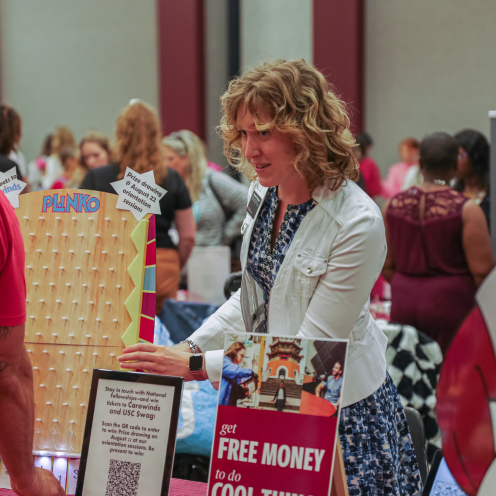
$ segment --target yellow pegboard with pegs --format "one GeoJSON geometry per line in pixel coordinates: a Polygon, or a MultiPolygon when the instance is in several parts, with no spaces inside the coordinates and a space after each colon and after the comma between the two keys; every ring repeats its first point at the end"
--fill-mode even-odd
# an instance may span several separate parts
{"type": "Polygon", "coordinates": [[[116,209],[118,196],[112,194],[81,190],[50,190],[20,195],[20,207],[16,211],[24,241],[26,253],[27,316],[25,344],[31,358],[33,369],[36,410],[34,449],[72,453],[80,453],[93,367],[119,370],[118,358],[124,346],[122,337],[126,334],[126,344],[139,341],[141,328],[147,327],[148,336],[150,317],[143,317],[143,297],[147,308],[151,305],[151,294],[136,286],[133,279],[143,285],[146,270],[155,265],[155,227],[153,215],[148,215],[138,222],[130,212],[116,209]]]}

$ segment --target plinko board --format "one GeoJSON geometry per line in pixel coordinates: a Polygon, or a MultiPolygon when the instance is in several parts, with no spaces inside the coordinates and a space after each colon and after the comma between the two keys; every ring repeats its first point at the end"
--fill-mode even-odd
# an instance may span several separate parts
{"type": "Polygon", "coordinates": [[[49,190],[21,195],[19,207],[16,211],[24,240],[26,255],[27,315],[25,343],[33,364],[34,390],[36,403],[34,449],[59,452],[80,453],[93,368],[119,369],[118,357],[124,347],[139,342],[153,342],[155,295],[155,221],[153,215],[147,214],[139,223],[130,212],[116,209],[118,197],[111,194],[81,190],[49,190]]]}
{"type": "MultiPolygon", "coordinates": [[[[317,340],[254,334],[227,334],[224,348],[223,367],[211,463],[208,496],[274,496],[285,494],[312,496],[330,496],[331,482],[346,364],[348,342],[341,340],[317,340]]],[[[339,494],[346,494],[344,487],[339,494]]]]}

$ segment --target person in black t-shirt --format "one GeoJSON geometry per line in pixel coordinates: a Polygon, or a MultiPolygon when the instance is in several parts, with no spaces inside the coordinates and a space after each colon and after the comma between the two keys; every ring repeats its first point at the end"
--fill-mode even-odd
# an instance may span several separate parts
{"type": "Polygon", "coordinates": [[[162,160],[160,140],[161,135],[159,122],[155,112],[149,105],[138,101],[127,106],[118,117],[116,125],[116,163],[89,171],[79,188],[116,194],[110,183],[122,179],[127,166],[140,174],[153,170],[156,183],[168,191],[160,201],[161,215],[156,215],[157,277],[156,280],[156,314],[160,313],[165,298],[175,298],[179,286],[180,270],[186,263],[194,246],[196,229],[190,197],[185,184],[177,172],[164,166],[162,160]],[[168,233],[173,220],[179,235],[177,249],[168,233]]]}
{"type": "Polygon", "coordinates": [[[0,105],[0,172],[6,172],[15,167],[18,180],[24,180],[18,165],[7,157],[14,147],[15,142],[14,121],[16,117],[16,111],[7,105],[0,105]]]}

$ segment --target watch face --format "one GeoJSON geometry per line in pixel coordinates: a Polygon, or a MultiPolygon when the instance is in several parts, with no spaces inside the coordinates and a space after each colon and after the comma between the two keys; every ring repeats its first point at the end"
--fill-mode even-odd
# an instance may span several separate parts
{"type": "Polygon", "coordinates": [[[197,355],[192,355],[190,358],[189,364],[189,368],[191,372],[197,372],[202,370],[203,368],[203,355],[199,354],[197,355]]]}

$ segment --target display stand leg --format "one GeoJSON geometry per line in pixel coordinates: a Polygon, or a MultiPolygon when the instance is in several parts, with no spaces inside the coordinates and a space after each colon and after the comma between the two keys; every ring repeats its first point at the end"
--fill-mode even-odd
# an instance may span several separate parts
{"type": "Polygon", "coordinates": [[[335,452],[335,456],[333,476],[331,488],[331,496],[347,496],[349,495],[346,475],[345,471],[341,444],[338,436],[337,441],[337,446],[335,452]]]}

